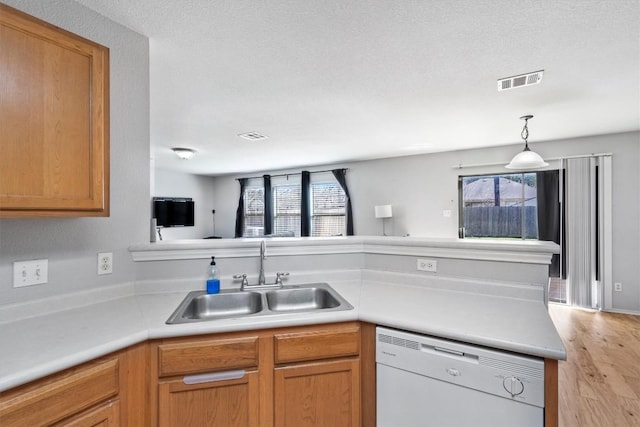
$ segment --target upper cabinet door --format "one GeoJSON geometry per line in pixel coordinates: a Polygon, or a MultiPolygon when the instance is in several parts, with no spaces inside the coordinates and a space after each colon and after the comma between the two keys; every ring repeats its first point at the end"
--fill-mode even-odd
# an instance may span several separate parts
{"type": "Polygon", "coordinates": [[[109,216],[109,52],[107,48],[18,11],[0,3],[0,217],[93,216],[109,216]]]}

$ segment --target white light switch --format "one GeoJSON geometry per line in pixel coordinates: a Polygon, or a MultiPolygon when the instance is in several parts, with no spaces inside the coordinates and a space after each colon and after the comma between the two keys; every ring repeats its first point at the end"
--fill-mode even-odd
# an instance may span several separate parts
{"type": "Polygon", "coordinates": [[[19,261],[13,262],[13,287],[22,287],[48,283],[48,259],[38,259],[40,260],[19,261]]]}
{"type": "Polygon", "coordinates": [[[451,210],[443,210],[443,217],[451,217],[451,210]]]}

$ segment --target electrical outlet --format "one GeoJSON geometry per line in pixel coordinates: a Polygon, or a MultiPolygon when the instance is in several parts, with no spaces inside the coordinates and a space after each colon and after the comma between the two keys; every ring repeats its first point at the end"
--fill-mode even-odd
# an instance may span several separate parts
{"type": "Polygon", "coordinates": [[[97,260],[97,274],[100,275],[112,274],[113,268],[113,255],[110,251],[109,253],[98,253],[97,260]]]}
{"type": "Polygon", "coordinates": [[[48,259],[38,259],[40,260],[18,261],[13,263],[13,287],[22,287],[48,283],[48,259]]]}
{"type": "Polygon", "coordinates": [[[617,282],[619,283],[614,283],[614,290],[618,292],[622,292],[622,283],[617,282]]]}
{"type": "Polygon", "coordinates": [[[421,271],[436,272],[437,270],[437,264],[436,260],[426,259],[422,259],[418,258],[417,261],[417,270],[421,271]]]}

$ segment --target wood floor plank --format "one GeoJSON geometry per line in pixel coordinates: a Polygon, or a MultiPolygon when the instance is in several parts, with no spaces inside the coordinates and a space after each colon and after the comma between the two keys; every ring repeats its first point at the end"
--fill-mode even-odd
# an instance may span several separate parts
{"type": "Polygon", "coordinates": [[[575,309],[568,306],[551,304],[549,310],[552,319],[565,345],[568,361],[559,361],[559,422],[562,427],[640,426],[640,316],[575,309]]]}

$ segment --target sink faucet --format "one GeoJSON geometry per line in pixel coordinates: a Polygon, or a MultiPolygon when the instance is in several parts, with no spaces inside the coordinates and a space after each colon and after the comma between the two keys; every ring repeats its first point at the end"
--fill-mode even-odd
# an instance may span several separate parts
{"type": "Polygon", "coordinates": [[[265,284],[264,263],[265,258],[266,260],[266,241],[262,239],[260,247],[260,268],[259,272],[258,285],[260,286],[264,286],[265,284]]]}
{"type": "Polygon", "coordinates": [[[260,246],[260,264],[258,282],[259,283],[250,285],[247,279],[247,274],[236,274],[232,277],[237,280],[242,280],[241,286],[241,290],[259,289],[280,288],[283,286],[283,280],[287,278],[290,274],[289,272],[277,272],[275,282],[267,285],[264,270],[264,261],[266,258],[266,241],[262,239],[260,246]]]}

